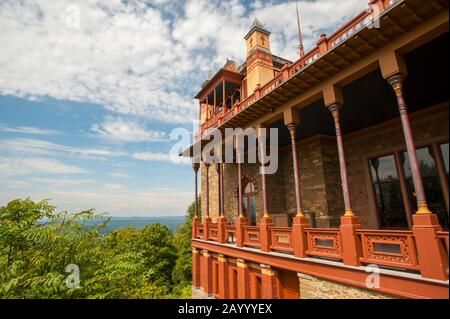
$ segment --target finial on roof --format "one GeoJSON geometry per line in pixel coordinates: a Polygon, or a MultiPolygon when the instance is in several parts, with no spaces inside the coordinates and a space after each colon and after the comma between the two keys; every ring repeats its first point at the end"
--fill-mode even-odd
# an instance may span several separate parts
{"type": "Polygon", "coordinates": [[[297,24],[298,28],[299,44],[299,52],[300,58],[303,58],[305,55],[304,49],[303,40],[300,23],[300,18],[299,14],[298,3],[296,3],[297,24]]]}

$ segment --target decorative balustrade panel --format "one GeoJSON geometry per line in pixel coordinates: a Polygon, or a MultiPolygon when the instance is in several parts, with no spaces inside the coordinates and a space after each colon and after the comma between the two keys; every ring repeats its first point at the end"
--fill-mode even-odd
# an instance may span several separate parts
{"type": "Polygon", "coordinates": [[[204,238],[204,227],[203,225],[199,225],[197,228],[197,238],[204,238]]]}
{"type": "Polygon", "coordinates": [[[271,249],[276,251],[293,252],[293,247],[292,228],[288,227],[273,227],[270,229],[271,235],[271,249]]]}
{"type": "Polygon", "coordinates": [[[307,240],[308,244],[307,255],[312,256],[323,257],[337,259],[342,259],[342,243],[340,234],[339,230],[335,229],[321,229],[309,228],[305,230],[307,233],[307,240]]]}
{"type": "Polygon", "coordinates": [[[209,231],[208,235],[208,239],[213,241],[217,241],[218,237],[218,228],[217,224],[209,224],[209,228],[208,231],[209,231]]]}
{"type": "Polygon", "coordinates": [[[360,236],[361,240],[363,255],[360,259],[361,262],[368,264],[375,264],[407,269],[419,270],[416,248],[412,231],[386,231],[378,230],[374,231],[366,230],[358,230],[357,233],[360,236]]]}
{"type": "Polygon", "coordinates": [[[245,246],[256,247],[260,248],[260,228],[256,226],[245,226],[244,229],[244,244],[245,246]]]}
{"type": "Polygon", "coordinates": [[[237,243],[236,242],[236,227],[233,225],[227,225],[226,228],[226,234],[227,242],[233,244],[237,243]]]}

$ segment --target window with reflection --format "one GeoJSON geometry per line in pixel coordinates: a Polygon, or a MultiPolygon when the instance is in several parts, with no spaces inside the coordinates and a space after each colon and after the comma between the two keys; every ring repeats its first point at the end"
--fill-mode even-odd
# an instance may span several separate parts
{"type": "Polygon", "coordinates": [[[255,185],[251,182],[249,182],[246,186],[244,190],[243,199],[243,212],[245,216],[247,216],[248,221],[251,226],[256,226],[257,224],[256,206],[255,189],[255,185]]]}
{"type": "Polygon", "coordinates": [[[374,186],[377,208],[379,214],[381,227],[386,228],[407,228],[408,226],[405,209],[403,203],[401,186],[397,171],[394,154],[389,156],[381,157],[370,160],[370,164],[372,173],[373,186],[374,186]]]}
{"type": "MultiPolygon", "coordinates": [[[[416,152],[419,164],[420,171],[425,189],[425,193],[429,208],[431,211],[439,216],[440,222],[443,227],[448,228],[448,217],[443,194],[433,152],[431,146],[419,149],[416,152]]],[[[408,194],[412,206],[414,210],[414,212],[417,211],[417,200],[414,186],[412,176],[410,163],[406,151],[402,155],[402,160],[408,187],[408,194]]]]}

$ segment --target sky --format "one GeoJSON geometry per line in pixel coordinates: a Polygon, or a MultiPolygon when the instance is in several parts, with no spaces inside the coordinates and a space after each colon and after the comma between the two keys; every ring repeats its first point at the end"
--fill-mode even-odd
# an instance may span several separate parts
{"type": "MultiPolygon", "coordinates": [[[[190,165],[171,162],[169,153],[176,141],[170,139],[171,132],[176,128],[195,130],[193,121],[198,118],[198,102],[193,98],[205,80],[223,66],[228,58],[241,63],[245,61],[245,43],[243,39],[256,16],[271,33],[272,53],[293,61],[298,58],[295,1],[193,0],[182,1],[92,0],[75,1],[61,0],[0,0],[0,207],[16,198],[47,199],[60,210],[74,212],[94,208],[99,212],[107,212],[113,216],[181,216],[193,199],[193,173],[190,165]]],[[[367,7],[367,0],[298,0],[306,51],[313,48],[322,33],[330,34],[367,7]]]]}

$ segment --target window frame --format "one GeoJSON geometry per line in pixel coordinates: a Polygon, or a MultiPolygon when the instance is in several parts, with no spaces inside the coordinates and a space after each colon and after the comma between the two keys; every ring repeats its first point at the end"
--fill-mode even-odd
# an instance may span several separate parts
{"type": "MultiPolygon", "coordinates": [[[[382,227],[381,224],[380,215],[376,198],[376,193],[370,162],[371,159],[389,156],[394,156],[397,173],[399,179],[403,203],[405,210],[405,217],[408,225],[408,229],[412,229],[414,212],[410,201],[405,173],[401,159],[401,155],[406,152],[406,146],[400,146],[387,149],[381,151],[368,154],[364,157],[364,169],[366,177],[366,183],[368,190],[368,200],[370,216],[375,218],[375,220],[379,229],[395,230],[396,229],[403,230],[406,228],[396,228],[382,227]]],[[[430,148],[436,167],[436,169],[444,199],[447,211],[447,215],[449,215],[449,188],[445,165],[441,149],[441,145],[450,143],[447,135],[446,137],[437,137],[421,141],[420,143],[416,143],[416,150],[428,147],[430,148]]]]}

